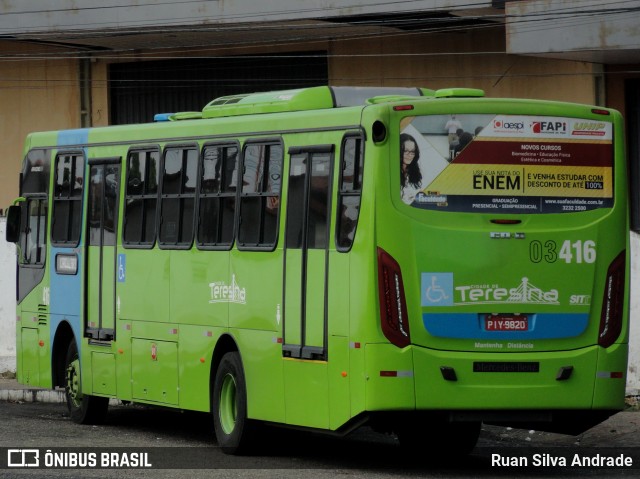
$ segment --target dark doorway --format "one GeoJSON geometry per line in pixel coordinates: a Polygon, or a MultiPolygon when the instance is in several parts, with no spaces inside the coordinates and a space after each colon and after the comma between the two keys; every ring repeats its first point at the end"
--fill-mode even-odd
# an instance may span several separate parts
{"type": "Polygon", "coordinates": [[[328,81],[328,69],[326,51],[297,53],[217,58],[184,59],[112,64],[109,69],[110,105],[110,121],[111,125],[151,122],[156,113],[169,113],[189,111],[201,111],[206,104],[217,97],[234,94],[299,88],[313,86],[326,85],[328,81]]]}

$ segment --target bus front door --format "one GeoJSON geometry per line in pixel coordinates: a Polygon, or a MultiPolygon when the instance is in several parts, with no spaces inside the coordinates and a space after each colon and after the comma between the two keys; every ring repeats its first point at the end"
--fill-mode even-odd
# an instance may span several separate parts
{"type": "Polygon", "coordinates": [[[90,160],[90,169],[87,211],[87,270],[85,294],[85,336],[93,339],[110,341],[114,339],[115,331],[116,300],[115,287],[117,272],[116,238],[120,183],[120,158],[114,159],[98,159],[90,160]]]}
{"type": "Polygon", "coordinates": [[[332,147],[290,148],[291,156],[287,200],[284,278],[284,308],[283,343],[286,421],[290,424],[304,424],[316,427],[328,427],[327,340],[327,305],[326,301],[328,253],[330,218],[330,190],[332,147]]]}

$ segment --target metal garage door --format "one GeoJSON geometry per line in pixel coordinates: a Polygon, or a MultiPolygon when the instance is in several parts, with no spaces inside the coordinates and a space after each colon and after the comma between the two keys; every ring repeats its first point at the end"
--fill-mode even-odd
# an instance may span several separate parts
{"type": "Polygon", "coordinates": [[[328,84],[328,72],[326,52],[313,52],[269,55],[169,60],[111,64],[109,71],[111,125],[151,122],[155,114],[188,111],[200,111],[208,102],[217,97],[232,94],[295,88],[328,84]]]}

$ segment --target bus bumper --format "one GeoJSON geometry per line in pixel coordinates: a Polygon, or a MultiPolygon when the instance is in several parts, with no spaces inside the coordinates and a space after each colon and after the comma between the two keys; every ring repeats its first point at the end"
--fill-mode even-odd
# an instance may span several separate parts
{"type": "Polygon", "coordinates": [[[414,346],[413,350],[416,396],[416,409],[469,409],[510,410],[571,409],[578,410],[601,409],[622,409],[624,405],[626,370],[628,344],[616,344],[606,349],[596,346],[569,351],[518,353],[482,353],[437,351],[414,346]]]}
{"type": "Polygon", "coordinates": [[[596,346],[569,351],[506,353],[490,353],[439,351],[413,345],[403,349],[387,344],[366,344],[366,411],[398,410],[441,411],[482,411],[621,410],[624,406],[628,344],[615,344],[606,349],[596,346]]]}

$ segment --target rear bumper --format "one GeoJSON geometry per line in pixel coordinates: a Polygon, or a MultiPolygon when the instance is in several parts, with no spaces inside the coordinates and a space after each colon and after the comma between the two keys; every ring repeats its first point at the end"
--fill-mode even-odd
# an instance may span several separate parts
{"type": "Polygon", "coordinates": [[[621,410],[624,406],[626,371],[628,344],[615,344],[606,349],[596,346],[568,351],[546,352],[490,353],[440,351],[416,346],[400,349],[390,345],[367,344],[366,349],[366,406],[368,411],[397,410],[444,411],[488,411],[621,410]]]}

